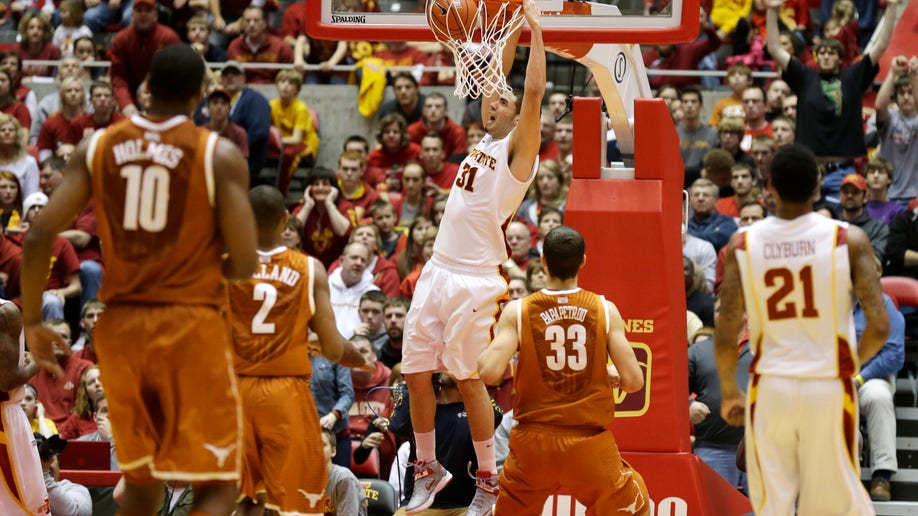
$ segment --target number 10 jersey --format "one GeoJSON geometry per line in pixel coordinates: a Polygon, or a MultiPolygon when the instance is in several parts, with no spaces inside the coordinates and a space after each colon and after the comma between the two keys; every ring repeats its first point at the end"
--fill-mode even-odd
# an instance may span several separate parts
{"type": "Polygon", "coordinates": [[[832,220],[813,212],[790,220],[770,217],[740,230],[736,243],[736,256],[741,276],[750,340],[754,354],[750,368],[752,373],[807,378],[851,378],[858,370],[855,333],[852,315],[854,298],[847,243],[847,223],[832,220]]]}
{"type": "Polygon", "coordinates": [[[224,301],[221,255],[224,247],[216,222],[213,162],[218,136],[209,130],[197,127],[184,115],[156,121],[137,115],[92,135],[87,153],[87,167],[92,175],[93,199],[99,236],[104,252],[106,272],[98,297],[106,303],[117,302],[152,304],[193,304],[220,307],[224,301]]]}

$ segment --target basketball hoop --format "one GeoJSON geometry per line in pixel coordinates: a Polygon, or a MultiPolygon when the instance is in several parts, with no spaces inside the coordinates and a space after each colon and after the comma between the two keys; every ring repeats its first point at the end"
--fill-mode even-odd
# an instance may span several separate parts
{"type": "Polygon", "coordinates": [[[428,23],[436,39],[453,53],[456,69],[455,87],[454,95],[460,98],[487,96],[512,91],[503,73],[503,52],[509,38],[522,24],[524,19],[522,5],[520,1],[464,0],[427,0],[426,11],[428,23]]]}

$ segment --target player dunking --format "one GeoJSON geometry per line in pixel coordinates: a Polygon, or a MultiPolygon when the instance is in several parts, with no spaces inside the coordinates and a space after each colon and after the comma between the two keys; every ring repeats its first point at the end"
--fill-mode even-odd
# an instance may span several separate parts
{"type": "Polygon", "coordinates": [[[625,335],[623,319],[615,305],[597,294],[578,288],[578,273],[585,262],[585,242],[578,232],[566,226],[557,226],[545,237],[541,261],[547,273],[546,288],[505,306],[499,322],[497,336],[479,359],[479,373],[483,381],[490,383],[501,378],[512,356],[519,350],[513,416],[519,423],[511,432],[509,444],[510,454],[500,474],[500,490],[495,515],[540,516],[546,499],[563,486],[595,515],[649,514],[650,504],[643,478],[621,458],[613,434],[605,428],[613,421],[615,401],[606,365],[610,356],[617,369],[616,386],[628,393],[640,390],[644,382],[636,357],[625,335]]]}
{"type": "Polygon", "coordinates": [[[715,340],[715,351],[722,392],[721,416],[732,425],[745,425],[745,445],[750,498],[757,515],[817,514],[858,515],[875,513],[860,477],[857,444],[858,405],[853,379],[859,368],[883,346],[890,329],[869,239],[860,228],[813,213],[812,202],[818,195],[818,174],[815,156],[801,144],[782,147],[774,157],[768,189],[777,204],[777,215],[740,229],[728,243],[715,340]],[[755,349],[746,396],[740,391],[735,378],[737,350],[736,339],[745,312],[748,319],[749,339],[755,349]],[[867,321],[859,343],[855,339],[852,293],[857,296],[867,321]]]}
{"type": "Polygon", "coordinates": [[[271,186],[256,186],[248,194],[256,219],[258,242],[258,268],[251,280],[229,286],[229,309],[235,355],[235,366],[243,408],[244,446],[241,492],[245,498],[236,513],[242,515],[262,515],[266,507],[284,514],[323,515],[327,477],[320,424],[309,384],[312,371],[307,345],[309,327],[317,332],[324,356],[348,366],[361,366],[366,363],[355,347],[338,333],[330,301],[327,275],[323,266],[315,259],[288,249],[282,242],[288,216],[283,195],[271,186]],[[265,500],[259,501],[259,492],[266,492],[265,500]]]}
{"type": "Polygon", "coordinates": [[[96,133],[77,148],[51,201],[34,223],[26,239],[22,278],[26,339],[34,357],[43,368],[58,373],[51,346],[58,337],[41,326],[41,300],[53,238],[64,229],[93,197],[100,239],[105,243],[106,276],[98,295],[108,308],[93,332],[104,384],[118,386],[107,393],[113,434],[126,487],[120,515],[150,515],[162,504],[162,480],[190,481],[194,490],[193,514],[227,515],[233,511],[241,450],[241,418],[227,326],[219,311],[225,300],[224,279],[247,280],[256,271],[255,226],[247,196],[248,170],[237,147],[206,129],[198,128],[187,117],[202,98],[205,63],[190,46],[178,44],[163,48],[153,56],[147,84],[153,98],[148,117],[136,116],[96,133]]]}
{"type": "MultiPolygon", "coordinates": [[[[433,372],[447,370],[455,376],[466,408],[478,464],[476,495],[468,510],[468,516],[488,516],[491,512],[498,490],[493,440],[493,414],[487,392],[477,373],[477,358],[489,343],[491,330],[503,302],[507,297],[507,284],[497,271],[508,258],[502,227],[512,218],[535,175],[540,138],[539,134],[540,104],[545,90],[545,55],[538,8],[533,0],[523,0],[524,15],[531,29],[531,45],[524,90],[518,113],[515,94],[503,93],[486,97],[482,103],[482,117],[487,134],[463,162],[449,197],[431,260],[424,266],[406,321],[407,334],[403,350],[402,371],[406,378],[411,400],[410,410],[417,446],[414,493],[406,508],[407,514],[414,514],[430,506],[436,493],[453,478],[436,460],[434,425],[436,402],[431,384],[433,372]]],[[[518,30],[510,39],[503,53],[503,75],[508,74],[520,35],[518,30]]]]}

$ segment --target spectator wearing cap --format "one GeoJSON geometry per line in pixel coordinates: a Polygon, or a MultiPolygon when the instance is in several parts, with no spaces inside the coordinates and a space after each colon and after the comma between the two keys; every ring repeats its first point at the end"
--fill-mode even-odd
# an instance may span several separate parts
{"type": "Polygon", "coordinates": [[[874,252],[878,259],[882,260],[885,254],[889,235],[889,228],[884,223],[870,217],[864,208],[867,200],[867,183],[864,177],[857,173],[853,173],[846,176],[841,183],[840,194],[840,206],[837,213],[840,219],[863,229],[870,239],[874,252]]]}
{"type": "MultiPolygon", "coordinates": [[[[42,300],[42,308],[43,320],[64,319],[64,306],[66,299],[79,296],[82,290],[80,279],[80,261],[72,244],[64,238],[57,236],[53,242],[51,267],[42,300]]],[[[26,230],[17,237],[22,241],[27,233],[31,223],[48,202],[48,196],[40,192],[31,193],[23,202],[24,223],[22,227],[26,230]]]]}
{"type": "Polygon", "coordinates": [[[381,103],[378,113],[380,118],[391,113],[397,113],[403,117],[408,125],[421,119],[423,115],[423,108],[425,101],[425,96],[420,93],[418,82],[416,78],[409,72],[398,72],[392,80],[392,87],[396,98],[381,103]]]}
{"type": "Polygon", "coordinates": [[[889,199],[888,191],[894,178],[893,167],[889,162],[877,157],[870,160],[866,165],[865,176],[868,189],[865,209],[870,217],[889,225],[898,214],[906,210],[906,206],[889,199]]]}
{"type": "MultiPolygon", "coordinates": [[[[267,32],[267,25],[263,10],[254,4],[247,7],[243,12],[242,23],[243,32],[229,44],[226,58],[244,63],[268,63],[277,64],[288,63],[292,64],[294,60],[293,50],[280,38],[267,32]]],[[[253,68],[248,71],[247,77],[248,83],[259,84],[268,84],[273,83],[278,69],[253,68]]]]}
{"type": "Polygon", "coordinates": [[[61,452],[66,448],[67,442],[56,435],[46,437],[39,433],[34,434],[41,462],[45,485],[47,490],[51,513],[72,516],[90,516],[93,511],[91,495],[86,487],[67,480],[60,480],[58,458],[61,452]]]}
{"type": "Polygon", "coordinates": [[[212,90],[207,97],[207,107],[210,118],[205,126],[232,142],[239,148],[242,153],[243,157],[248,158],[249,154],[249,149],[246,131],[238,125],[229,121],[229,117],[231,98],[226,90],[221,87],[212,90]]]}
{"type": "Polygon", "coordinates": [[[853,159],[866,155],[865,136],[862,115],[864,93],[870,88],[877,73],[880,58],[887,47],[897,19],[898,0],[889,0],[884,23],[877,29],[869,49],[860,60],[843,71],[841,69],[845,51],[841,43],[834,39],[823,39],[814,49],[817,71],[808,67],[781,46],[778,25],[780,3],[770,3],[767,12],[767,48],[787,83],[798,98],[796,141],[810,148],[826,171],[821,191],[830,203],[835,201],[843,179],[855,171],[853,159]]]}
{"type": "MultiPolygon", "coordinates": [[[[240,64],[235,61],[227,61],[221,72],[221,81],[223,88],[230,98],[229,113],[229,121],[235,123],[246,131],[249,149],[248,164],[251,177],[256,179],[267,158],[268,146],[268,138],[271,125],[271,110],[268,100],[261,94],[253,89],[246,86],[246,74],[240,64]]],[[[258,184],[254,180],[252,184],[258,184]]]]}
{"type": "MultiPolygon", "coordinates": [[[[155,52],[168,45],[181,42],[175,31],[157,21],[158,16],[154,0],[134,0],[130,26],[119,31],[113,41],[111,49],[111,66],[110,73],[116,101],[125,116],[136,114],[135,93],[148,74],[152,58],[155,52]]],[[[89,14],[93,9],[86,13],[87,25],[89,14]]],[[[109,4],[119,0],[108,0],[109,4]]],[[[100,5],[103,10],[108,8],[104,5],[100,5]]],[[[96,28],[91,27],[95,33],[96,28]]]]}

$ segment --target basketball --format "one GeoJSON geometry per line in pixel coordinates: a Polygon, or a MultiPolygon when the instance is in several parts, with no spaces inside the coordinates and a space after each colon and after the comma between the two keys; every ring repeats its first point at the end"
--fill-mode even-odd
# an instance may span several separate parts
{"type": "Polygon", "coordinates": [[[470,35],[477,25],[477,16],[478,4],[477,0],[430,0],[427,6],[426,13],[428,25],[438,40],[467,40],[470,35]]]}

